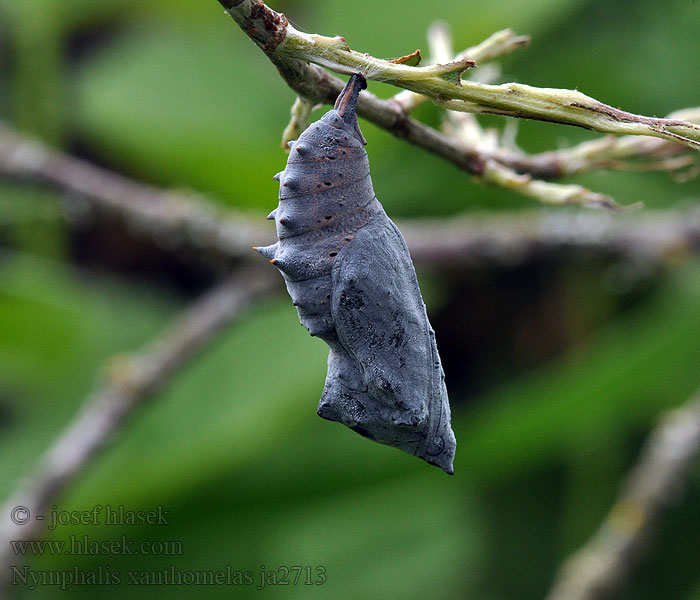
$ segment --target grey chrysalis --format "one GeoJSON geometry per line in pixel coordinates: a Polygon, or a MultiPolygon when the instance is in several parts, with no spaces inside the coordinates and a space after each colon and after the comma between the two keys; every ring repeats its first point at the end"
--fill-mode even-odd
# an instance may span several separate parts
{"type": "Polygon", "coordinates": [[[401,233],[375,197],[369,172],[369,164],[356,114],[359,92],[367,86],[364,78],[358,74],[352,76],[331,110],[290,144],[291,151],[285,170],[275,176],[280,182],[279,206],[267,218],[275,220],[279,240],[275,245],[255,248],[281,271],[300,319],[311,335],[320,337],[330,346],[327,377],[317,413],[323,418],[340,422],[366,437],[403,450],[421,458],[451,474],[456,443],[450,421],[450,408],[433,330],[429,323],[411,258],[401,233]]]}

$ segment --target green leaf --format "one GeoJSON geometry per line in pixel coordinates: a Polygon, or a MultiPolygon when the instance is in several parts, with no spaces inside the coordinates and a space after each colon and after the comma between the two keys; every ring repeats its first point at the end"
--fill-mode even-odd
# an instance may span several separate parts
{"type": "Polygon", "coordinates": [[[160,293],[68,267],[60,263],[20,254],[5,254],[0,264],[0,393],[3,397],[3,415],[7,416],[0,438],[0,488],[4,497],[21,473],[25,472],[79,408],[88,392],[94,387],[99,367],[111,354],[134,349],[152,337],[173,313],[174,303],[160,293]]]}
{"type": "Polygon", "coordinates": [[[77,82],[77,124],[86,140],[102,153],[108,153],[118,166],[138,176],[147,176],[166,186],[191,187],[213,194],[234,205],[265,207],[273,203],[278,190],[271,178],[287,160],[277,143],[287,120],[294,95],[277,77],[272,67],[254,46],[241,37],[228,20],[222,18],[221,26],[213,31],[192,29],[146,28],[132,32],[90,59],[80,71],[77,82]],[[258,101],[250,94],[250,88],[267,91],[265,102],[258,101]]]}
{"type": "Polygon", "coordinates": [[[472,476],[487,480],[502,480],[542,464],[548,457],[559,456],[574,448],[583,448],[596,443],[613,429],[618,435],[631,434],[651,424],[660,410],[684,401],[698,385],[697,366],[700,362],[700,286],[700,267],[696,262],[678,271],[653,299],[630,313],[615,320],[588,341],[585,349],[575,350],[537,372],[491,391],[477,403],[478,408],[463,415],[465,426],[458,431],[459,446],[454,468],[468,470],[472,476]]]}

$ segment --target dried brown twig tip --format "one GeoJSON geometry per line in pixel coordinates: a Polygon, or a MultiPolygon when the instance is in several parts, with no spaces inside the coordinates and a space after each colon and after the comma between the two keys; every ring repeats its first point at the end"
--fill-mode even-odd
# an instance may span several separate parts
{"type": "Polygon", "coordinates": [[[419,49],[416,49],[414,52],[394,59],[390,59],[389,62],[400,64],[404,64],[410,66],[418,66],[422,59],[421,54],[419,49]]]}

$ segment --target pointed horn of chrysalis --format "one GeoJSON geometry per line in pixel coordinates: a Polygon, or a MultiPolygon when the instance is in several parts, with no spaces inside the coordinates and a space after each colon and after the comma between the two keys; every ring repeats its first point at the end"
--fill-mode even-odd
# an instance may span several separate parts
{"type": "Polygon", "coordinates": [[[275,255],[278,248],[278,243],[272,245],[263,247],[255,247],[254,250],[261,254],[268,259],[273,259],[275,255]]]}
{"type": "Polygon", "coordinates": [[[282,258],[274,258],[269,261],[281,271],[285,273],[289,271],[290,267],[290,261],[282,258]]]}
{"type": "Polygon", "coordinates": [[[350,79],[338,97],[335,103],[334,108],[347,124],[353,127],[358,138],[365,145],[366,141],[359,127],[356,114],[356,108],[359,95],[361,90],[366,89],[367,85],[366,80],[360,73],[355,73],[350,79]]]}

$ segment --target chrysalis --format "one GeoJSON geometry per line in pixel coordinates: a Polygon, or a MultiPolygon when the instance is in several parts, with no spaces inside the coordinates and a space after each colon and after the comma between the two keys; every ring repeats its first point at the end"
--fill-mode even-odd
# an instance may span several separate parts
{"type": "Polygon", "coordinates": [[[281,271],[300,319],[311,335],[320,337],[330,346],[327,377],[317,413],[323,418],[336,421],[373,440],[402,449],[452,474],[455,438],[451,428],[450,413],[442,366],[408,249],[396,225],[388,217],[373,191],[364,139],[356,117],[356,105],[360,91],[366,87],[366,80],[358,73],[351,78],[331,110],[308,128],[296,142],[290,142],[291,151],[285,170],[275,176],[280,182],[279,206],[267,218],[276,222],[279,241],[273,246],[255,248],[281,271]]]}

